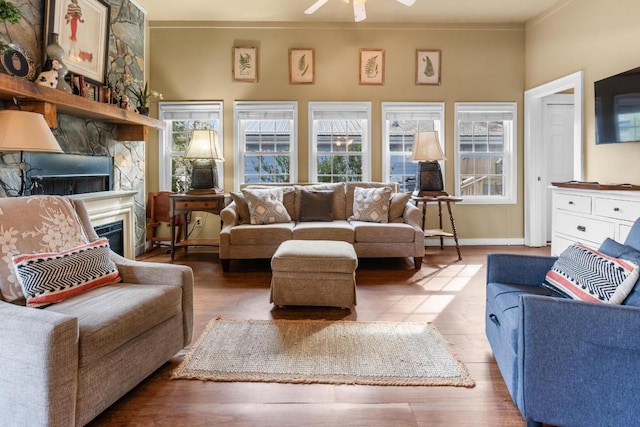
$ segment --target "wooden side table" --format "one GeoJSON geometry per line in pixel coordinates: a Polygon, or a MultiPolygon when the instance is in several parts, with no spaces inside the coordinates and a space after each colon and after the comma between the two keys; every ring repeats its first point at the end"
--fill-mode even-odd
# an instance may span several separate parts
{"type": "Polygon", "coordinates": [[[415,195],[411,197],[412,201],[417,205],[422,202],[422,226],[425,238],[434,237],[440,237],[440,248],[443,249],[444,245],[443,239],[446,237],[453,237],[458,257],[458,261],[462,259],[457,235],[457,231],[451,205],[462,200],[462,198],[454,197],[442,192],[431,194],[415,195]],[[426,208],[428,203],[437,203],[438,207],[439,221],[439,229],[425,229],[426,223],[426,208]],[[452,233],[446,232],[443,230],[442,207],[442,203],[446,203],[452,229],[452,233]]]}
{"type": "Polygon", "coordinates": [[[190,239],[188,234],[189,218],[192,212],[197,211],[211,213],[219,216],[221,211],[225,206],[225,194],[191,195],[174,194],[170,196],[170,208],[169,213],[171,221],[171,260],[174,259],[176,248],[180,247],[184,247],[186,252],[189,246],[219,246],[219,239],[190,239]],[[175,230],[176,218],[180,215],[184,215],[183,222],[184,229],[183,233],[184,239],[176,241],[175,230]]]}

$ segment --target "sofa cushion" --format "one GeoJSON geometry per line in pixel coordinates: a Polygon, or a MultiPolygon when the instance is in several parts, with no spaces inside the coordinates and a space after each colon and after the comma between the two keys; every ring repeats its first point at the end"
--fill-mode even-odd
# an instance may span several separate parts
{"type": "Polygon", "coordinates": [[[388,223],[389,215],[389,202],[391,194],[391,188],[387,187],[375,188],[366,188],[356,187],[354,191],[353,214],[348,220],[365,221],[379,223],[388,223]]]}
{"type": "Polygon", "coordinates": [[[52,311],[78,318],[79,336],[79,366],[83,367],[99,360],[119,347],[157,325],[175,316],[182,316],[181,308],[182,292],[180,286],[162,285],[139,285],[123,283],[116,285],[109,285],[81,294],[62,302],[45,308],[44,310],[52,311]]]}
{"type": "Polygon", "coordinates": [[[246,188],[241,191],[246,198],[249,207],[250,217],[250,224],[255,225],[281,223],[291,222],[291,217],[288,213],[283,203],[283,190],[279,188],[268,188],[264,189],[250,188],[246,188]]]}
{"type": "Polygon", "coordinates": [[[355,242],[362,243],[410,243],[414,242],[416,231],[412,226],[402,223],[379,223],[355,221],[350,221],[355,231],[355,242]]]}
{"type": "Polygon", "coordinates": [[[266,184],[248,184],[242,188],[255,189],[269,189],[278,188],[282,190],[283,195],[282,202],[293,221],[297,218],[296,212],[295,199],[296,195],[294,186],[292,185],[274,184],[270,185],[266,184]]]}
{"type": "Polygon", "coordinates": [[[118,269],[110,257],[110,250],[108,238],[102,238],[93,242],[58,253],[46,253],[17,255],[12,258],[17,275],[19,281],[26,299],[26,305],[30,307],[40,307],[59,302],[81,293],[86,292],[97,287],[120,281],[118,269]]]}
{"type": "Polygon", "coordinates": [[[329,190],[311,190],[303,188],[300,192],[300,209],[298,219],[299,222],[320,221],[333,221],[333,191],[329,190]]]}
{"type": "Polygon", "coordinates": [[[405,209],[406,204],[408,203],[411,197],[411,193],[393,193],[390,198],[389,214],[389,218],[388,222],[404,222],[403,216],[405,209]]]}
{"type": "Polygon", "coordinates": [[[241,225],[233,227],[230,232],[230,243],[233,245],[269,245],[278,244],[282,242],[293,238],[294,222],[263,225],[241,225]]]}
{"type": "Polygon", "coordinates": [[[393,189],[398,187],[392,183],[370,182],[347,182],[345,186],[345,207],[346,205],[345,219],[347,219],[353,215],[354,192],[356,187],[363,188],[375,188],[388,187],[392,189],[392,192],[396,190],[393,189]]]}
{"type": "Polygon", "coordinates": [[[518,352],[517,351],[518,329],[519,325],[518,314],[518,308],[521,295],[533,295],[560,296],[549,289],[541,286],[520,285],[497,283],[489,283],[486,288],[487,296],[487,314],[490,316],[495,316],[493,321],[497,323],[514,353],[518,352]]]}
{"type": "Polygon", "coordinates": [[[250,224],[250,213],[248,204],[242,192],[230,192],[230,195],[237,208],[238,218],[238,224],[250,224]]]}
{"type": "Polygon", "coordinates": [[[296,214],[295,218],[299,217],[301,197],[300,194],[303,188],[309,190],[327,190],[333,192],[333,220],[343,220],[347,218],[345,215],[345,183],[324,183],[322,184],[296,185],[294,186],[296,194],[295,201],[295,210],[296,214]]]}
{"type": "MultiPolygon", "coordinates": [[[[622,244],[607,237],[600,247],[599,251],[609,256],[634,262],[640,265],[640,252],[633,248],[625,244],[622,244]]],[[[632,290],[625,300],[623,301],[623,305],[640,306],[640,290],[639,281],[637,281],[632,290]]]]}
{"type": "Polygon", "coordinates": [[[342,241],[352,243],[354,242],[354,229],[352,225],[345,220],[337,220],[330,222],[300,222],[293,228],[293,239],[300,240],[323,240],[342,241]]]}
{"type": "Polygon", "coordinates": [[[59,252],[90,242],[71,201],[66,198],[58,196],[29,196],[31,197],[0,198],[0,291],[4,300],[10,302],[23,298],[23,294],[12,263],[12,255],[48,252],[59,252]]]}
{"type": "Polygon", "coordinates": [[[586,301],[618,304],[622,303],[638,279],[640,267],[635,263],[609,256],[578,243],[570,246],[563,251],[547,274],[543,285],[570,298],[586,301]]]}

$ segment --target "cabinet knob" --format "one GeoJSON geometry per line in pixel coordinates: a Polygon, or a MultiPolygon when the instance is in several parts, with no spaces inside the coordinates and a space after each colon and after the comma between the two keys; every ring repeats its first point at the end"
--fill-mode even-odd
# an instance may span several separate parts
{"type": "Polygon", "coordinates": [[[568,203],[569,205],[573,205],[575,203],[573,201],[569,201],[568,203]]]}
{"type": "Polygon", "coordinates": [[[578,227],[577,225],[577,230],[581,232],[585,232],[586,231],[586,227],[581,225],[579,225],[578,227]]]}
{"type": "Polygon", "coordinates": [[[616,207],[612,210],[615,212],[619,212],[620,210],[620,208],[616,207]]]}

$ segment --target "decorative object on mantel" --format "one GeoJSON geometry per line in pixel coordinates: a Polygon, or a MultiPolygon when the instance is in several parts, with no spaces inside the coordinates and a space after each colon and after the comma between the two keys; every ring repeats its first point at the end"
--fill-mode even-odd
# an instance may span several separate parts
{"type": "Polygon", "coordinates": [[[11,43],[0,48],[0,62],[9,75],[13,76],[25,78],[29,80],[33,80],[35,76],[35,65],[28,54],[18,45],[11,43]]]}
{"type": "MultiPolygon", "coordinates": [[[[148,82],[144,82],[144,86],[140,81],[133,79],[130,74],[126,74],[123,79],[123,83],[126,88],[126,91],[131,94],[138,104],[136,111],[141,114],[147,116],[149,115],[149,102],[151,98],[157,98],[162,100],[164,96],[160,93],[149,89],[148,82]]],[[[122,99],[124,98],[125,94],[123,94],[122,99]]]]}
{"type": "Polygon", "coordinates": [[[47,62],[52,61],[56,61],[60,64],[57,70],[58,76],[57,89],[67,93],[72,93],[72,89],[66,81],[66,77],[68,73],[68,69],[64,62],[64,50],[58,42],[58,33],[51,33],[51,43],[46,48],[46,52],[47,62]]]}
{"type": "Polygon", "coordinates": [[[422,192],[440,192],[444,190],[444,186],[442,174],[439,161],[446,159],[441,147],[437,131],[420,131],[415,134],[412,158],[413,161],[419,161],[419,164],[414,195],[421,195],[422,192]]]}
{"type": "Polygon", "coordinates": [[[600,190],[615,191],[619,190],[634,191],[640,191],[640,185],[628,184],[601,184],[595,181],[590,182],[582,181],[569,181],[565,182],[551,182],[552,185],[557,187],[581,189],[600,190]]]}
{"type": "Polygon", "coordinates": [[[61,66],[59,62],[55,59],[53,60],[47,61],[48,65],[46,70],[42,71],[38,76],[36,80],[37,84],[41,85],[46,87],[57,88],[58,84],[59,77],[58,72],[61,66]]]}
{"type": "Polygon", "coordinates": [[[194,159],[192,167],[191,183],[189,191],[189,194],[216,194],[219,190],[219,185],[216,161],[224,161],[221,149],[219,145],[217,131],[203,129],[193,131],[190,143],[185,155],[185,159],[194,159]]]}
{"type": "Polygon", "coordinates": [[[0,146],[0,152],[20,152],[20,162],[16,165],[20,171],[20,189],[16,192],[16,196],[23,196],[26,187],[25,174],[24,152],[39,152],[62,153],[62,150],[42,115],[37,113],[15,110],[1,110],[0,113],[0,146]]]}

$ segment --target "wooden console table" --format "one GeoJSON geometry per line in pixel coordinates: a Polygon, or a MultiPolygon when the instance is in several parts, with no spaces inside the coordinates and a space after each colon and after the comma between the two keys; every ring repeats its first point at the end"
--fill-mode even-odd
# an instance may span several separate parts
{"type": "Polygon", "coordinates": [[[422,226],[425,238],[438,237],[440,238],[440,248],[443,249],[444,245],[443,239],[446,237],[454,239],[456,249],[458,256],[458,260],[462,260],[461,253],[458,240],[456,227],[451,204],[462,201],[462,198],[453,197],[444,192],[439,192],[432,194],[412,195],[411,200],[417,205],[422,202],[422,226]],[[425,229],[426,225],[426,209],[428,203],[437,203],[438,207],[439,221],[439,229],[425,229]],[[443,230],[442,207],[442,203],[446,203],[452,229],[452,233],[446,232],[443,230]]]}
{"type": "Polygon", "coordinates": [[[189,218],[192,212],[197,211],[211,213],[219,216],[221,211],[225,206],[225,194],[191,195],[174,194],[169,196],[170,202],[170,209],[169,213],[171,220],[171,260],[174,259],[176,248],[184,247],[186,252],[189,246],[219,246],[219,239],[189,239],[188,229],[189,223],[189,218]],[[184,240],[176,239],[175,232],[175,223],[177,215],[184,215],[184,228],[183,232],[184,240]]]}

